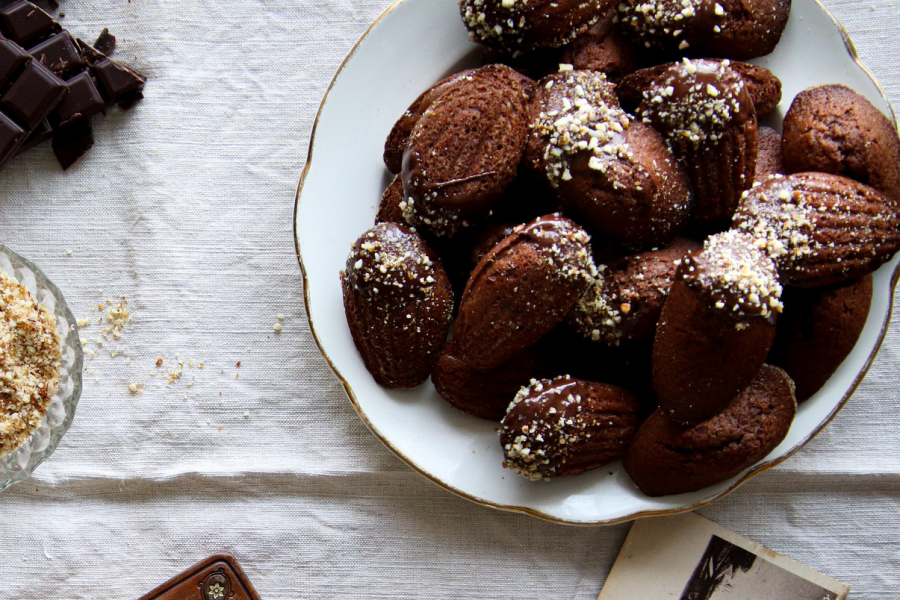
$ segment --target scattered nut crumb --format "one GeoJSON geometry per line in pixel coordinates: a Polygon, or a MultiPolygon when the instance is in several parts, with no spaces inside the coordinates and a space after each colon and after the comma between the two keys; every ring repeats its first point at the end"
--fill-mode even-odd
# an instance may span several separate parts
{"type": "Polygon", "coordinates": [[[274,331],[277,332],[281,332],[282,330],[283,329],[281,324],[279,323],[275,323],[273,327],[274,331]]]}
{"type": "Polygon", "coordinates": [[[160,356],[156,359],[156,363],[155,363],[157,367],[161,367],[163,364],[163,360],[160,356]]]}
{"type": "Polygon", "coordinates": [[[127,385],[129,389],[132,393],[137,393],[140,389],[139,385],[135,383],[131,383],[127,385]]]}

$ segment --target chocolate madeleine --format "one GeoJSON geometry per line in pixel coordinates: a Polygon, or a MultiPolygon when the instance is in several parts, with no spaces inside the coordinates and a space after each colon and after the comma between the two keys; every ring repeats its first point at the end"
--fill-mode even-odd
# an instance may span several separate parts
{"type": "Polygon", "coordinates": [[[809,289],[786,288],[783,300],[785,307],[778,321],[775,340],[767,361],[785,370],[796,384],[796,396],[798,401],[806,400],[821,388],[853,349],[865,325],[871,304],[873,285],[872,275],[868,275],[841,285],[809,289]]]}
{"type": "Polygon", "coordinates": [[[459,6],[463,21],[472,39],[487,46],[509,51],[526,51],[542,47],[558,47],[572,40],[595,24],[615,6],[615,0],[459,0],[459,6]]]}
{"type": "Polygon", "coordinates": [[[852,280],[871,272],[891,258],[900,248],[900,220],[891,199],[874,189],[845,177],[821,173],[801,173],[785,176],[773,177],[746,193],[734,217],[734,226],[754,236],[776,263],[782,283],[798,287],[816,287],[852,280]]]}
{"type": "Polygon", "coordinates": [[[768,455],[786,437],[796,412],[792,381],[781,369],[764,364],[749,384],[731,400],[722,412],[707,420],[687,428],[668,418],[662,409],[656,411],[639,428],[624,457],[623,466],[637,487],[647,496],[661,496],[695,491],[734,477],[768,455]]]}
{"type": "Polygon", "coordinates": [[[571,64],[575,70],[589,70],[603,73],[611,81],[616,82],[637,69],[638,61],[633,45],[621,33],[610,19],[602,19],[585,33],[563,48],[558,63],[571,64]]]}
{"type": "Polygon", "coordinates": [[[784,174],[785,170],[782,163],[782,138],[780,133],[770,127],[760,126],[758,130],[758,152],[755,177],[753,181],[762,183],[766,182],[770,176],[784,174]]]}
{"type": "Polygon", "coordinates": [[[900,206],[900,137],[888,118],[857,92],[841,85],[824,85],[805,90],[795,97],[784,119],[783,126],[783,151],[786,173],[813,171],[846,176],[879,190],[900,206]]]}
{"type": "Polygon", "coordinates": [[[680,53],[695,56],[715,56],[734,59],[747,60],[771,53],[780,39],[789,17],[791,0],[624,0],[618,4],[623,31],[645,47],[669,53],[680,53]]]}
{"type": "Polygon", "coordinates": [[[396,223],[382,223],[365,232],[354,244],[341,277],[345,312],[353,340],[366,366],[379,385],[390,388],[416,387],[427,379],[446,339],[452,314],[453,296],[448,279],[436,256],[416,232],[396,223]]]}
{"type": "Polygon", "coordinates": [[[753,101],[757,119],[763,119],[774,113],[782,98],[782,85],[780,80],[769,70],[761,66],[739,61],[732,61],[731,66],[742,78],[753,101]]]}
{"type": "Polygon", "coordinates": [[[409,107],[393,126],[385,142],[383,158],[385,165],[392,174],[400,174],[402,167],[402,158],[412,132],[417,122],[434,101],[448,90],[455,86],[462,80],[470,75],[473,70],[466,70],[450,76],[440,81],[417,97],[409,107]]]}
{"type": "Polygon", "coordinates": [[[400,204],[403,200],[403,189],[401,177],[396,174],[393,179],[384,192],[377,211],[375,223],[391,222],[405,225],[400,204]]]}
{"type": "Polygon", "coordinates": [[[488,216],[492,205],[515,177],[524,147],[528,120],[527,111],[532,89],[530,80],[503,65],[490,65],[471,71],[437,98],[416,122],[404,152],[401,170],[405,199],[401,205],[404,217],[409,224],[426,229],[436,235],[451,236],[463,228],[488,216]]]}
{"type": "Polygon", "coordinates": [[[530,347],[498,366],[486,372],[477,371],[448,352],[441,353],[432,373],[432,381],[439,395],[459,410],[484,419],[499,422],[506,413],[508,406],[521,388],[534,378],[546,374],[543,357],[538,345],[530,347]]]}
{"type": "Polygon", "coordinates": [[[474,268],[466,285],[447,351],[474,369],[485,372],[495,368],[538,341],[561,321],[587,286],[596,270],[590,253],[589,236],[576,224],[558,214],[541,217],[517,229],[514,233],[494,246],[474,268]]]}
{"type": "Polygon", "coordinates": [[[741,76],[730,66],[730,61],[686,60],[682,62],[669,64],[642,93],[642,101],[635,114],[661,132],[690,179],[694,193],[693,218],[704,223],[727,223],[736,208],[742,193],[752,185],[756,167],[757,149],[757,122],[753,102],[741,76]]]}
{"type": "Polygon", "coordinates": [[[621,458],[633,437],[638,425],[639,402],[628,392],[610,385],[561,376],[551,380],[532,380],[531,385],[521,389],[512,402],[501,426],[500,441],[505,457],[504,466],[529,479],[540,480],[579,474],[621,458]]]}
{"type": "Polygon", "coordinates": [[[617,346],[622,342],[633,343],[653,339],[661,311],[675,276],[677,266],[689,251],[700,251],[701,243],[683,238],[676,238],[670,246],[662,249],[632,255],[597,266],[600,272],[594,282],[580,298],[569,317],[569,321],[587,338],[612,346],[617,346]]]}
{"type": "Polygon", "coordinates": [[[775,316],[781,309],[781,289],[774,264],[751,236],[732,230],[708,238],[701,253],[690,253],[680,263],[668,297],[663,307],[654,342],[652,362],[654,388],[659,398],[659,408],[672,420],[685,424],[694,424],[708,418],[723,408],[756,374],[769,352],[775,335],[775,316]]]}
{"type": "Polygon", "coordinates": [[[531,168],[544,171],[559,195],[561,209],[581,223],[592,233],[601,234],[633,249],[665,245],[673,239],[687,222],[691,203],[690,189],[687,179],[659,134],[651,128],[634,120],[619,108],[612,86],[602,74],[582,71],[555,74],[540,81],[533,106],[534,118],[526,147],[525,164],[531,168]]]}

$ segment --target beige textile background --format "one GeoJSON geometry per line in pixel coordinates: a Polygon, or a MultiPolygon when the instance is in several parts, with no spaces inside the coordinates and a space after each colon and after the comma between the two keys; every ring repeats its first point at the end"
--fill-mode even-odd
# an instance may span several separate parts
{"type": "MultiPolygon", "coordinates": [[[[83,330],[91,352],[76,420],[54,456],[30,480],[0,494],[0,598],[135,598],[183,568],[220,549],[235,552],[264,599],[448,598],[595,599],[628,527],[569,528],[473,505],[415,474],[368,433],[321,357],[306,324],[291,224],[294,196],[318,105],[335,70],[366,27],[390,4],[388,0],[265,1],[63,0],[64,24],[80,37],[93,38],[106,25],[120,38],[118,56],[150,75],[145,100],[127,114],[117,110],[95,121],[97,144],[87,157],[64,174],[46,146],[17,159],[0,173],[0,240],[38,263],[62,289],[78,317],[98,318],[97,304],[125,294],[135,317],[120,339],[97,346],[98,325],[83,330]],[[272,330],[281,313],[283,332],[272,330]]],[[[839,418],[799,455],[701,512],[707,517],[852,585],[854,598],[884,598],[900,586],[900,419],[898,415],[900,328],[895,321],[873,368],[839,418]]],[[[896,109],[900,107],[900,9],[898,0],[826,0],[826,4],[842,20],[896,109]]]]}

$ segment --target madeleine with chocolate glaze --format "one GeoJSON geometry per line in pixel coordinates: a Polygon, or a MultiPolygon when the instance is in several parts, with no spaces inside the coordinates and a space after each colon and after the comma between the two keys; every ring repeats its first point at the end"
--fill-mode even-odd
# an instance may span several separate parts
{"type": "Polygon", "coordinates": [[[785,290],[783,314],[779,316],[775,340],[767,361],[785,370],[796,384],[796,396],[799,402],[808,399],[822,387],[853,349],[865,325],[871,304],[873,285],[872,275],[867,275],[859,279],[840,285],[809,289],[790,288],[785,290]]]}
{"type": "Polygon", "coordinates": [[[653,339],[661,311],[675,276],[677,265],[688,252],[701,250],[700,242],[677,237],[669,247],[627,256],[598,266],[598,278],[579,299],[568,319],[584,337],[611,346],[617,346],[621,343],[635,343],[653,339]]]}
{"type": "Polygon", "coordinates": [[[404,226],[393,223],[381,223],[365,232],[354,244],[341,277],[345,313],[353,340],[367,368],[379,385],[389,388],[417,387],[427,379],[446,339],[452,315],[453,297],[448,279],[436,256],[419,235],[404,226]]]}
{"type": "Polygon", "coordinates": [[[890,198],[872,188],[845,177],[821,173],[801,173],[784,176],[771,177],[745,194],[734,218],[734,227],[753,235],[776,263],[782,284],[799,287],[814,287],[849,281],[871,272],[889,260],[900,248],[900,219],[890,198]]]}
{"type": "MultiPolygon", "coordinates": [[[[765,68],[754,64],[737,61],[729,61],[729,66],[740,75],[752,100],[758,120],[773,114],[781,100],[781,82],[772,72],[765,68]]],[[[662,64],[638,70],[626,76],[616,87],[616,93],[625,111],[633,111],[637,109],[643,98],[643,92],[651,86],[669,68],[669,64],[662,64]]],[[[720,63],[725,60],[711,59],[705,60],[720,63]]]]}
{"type": "Polygon", "coordinates": [[[571,41],[594,25],[615,6],[615,0],[458,0],[462,18],[472,40],[487,46],[508,51],[527,51],[543,47],[559,47],[571,41]]]}
{"type": "Polygon", "coordinates": [[[733,229],[707,238],[702,252],[688,254],[680,263],[668,297],[663,307],[654,342],[652,362],[654,387],[659,398],[659,407],[668,418],[683,424],[694,424],[708,418],[723,408],[756,374],[769,352],[775,335],[775,316],[783,308],[780,299],[782,290],[774,264],[751,236],[733,229]]]}
{"type": "Polygon", "coordinates": [[[747,60],[771,53],[780,39],[788,20],[791,4],[791,0],[624,0],[618,4],[621,27],[626,34],[646,48],[692,56],[713,56],[742,60],[747,60]]]}
{"type": "Polygon", "coordinates": [[[533,119],[525,153],[525,165],[535,171],[543,171],[558,193],[562,210],[580,222],[593,234],[600,234],[632,249],[664,245],[671,241],[688,221],[691,204],[690,188],[687,179],[659,134],[651,128],[634,120],[619,107],[613,87],[602,74],[585,71],[557,73],[540,81],[532,107],[533,119]]]}
{"type": "Polygon", "coordinates": [[[438,97],[419,118],[411,133],[403,156],[401,172],[405,197],[401,207],[408,223],[440,236],[451,236],[463,228],[488,216],[492,205],[515,178],[522,155],[528,124],[528,109],[532,88],[531,81],[505,65],[489,65],[468,72],[438,97]]]}
{"type": "Polygon", "coordinates": [[[734,397],[720,413],[691,427],[685,428],[667,417],[664,410],[658,410],[641,425],[624,457],[623,466],[635,484],[644,494],[654,497],[692,492],[726,480],[737,475],[768,455],[786,437],[796,412],[793,383],[785,372],[775,367],[763,365],[747,386],[734,397]]]}
{"type": "Polygon", "coordinates": [[[466,285],[447,351],[474,369],[485,372],[497,367],[535,343],[562,321],[591,280],[596,270],[591,257],[588,235],[580,226],[558,214],[541,217],[517,228],[514,233],[495,245],[474,268],[466,285]]]}
{"type": "Polygon", "coordinates": [[[622,457],[637,428],[640,405],[629,392],[609,385],[563,376],[549,380],[533,381],[517,393],[501,423],[500,441],[505,459],[504,466],[531,480],[542,480],[579,474],[609,463],[622,457]]]}
{"type": "Polygon", "coordinates": [[[858,93],[842,85],[822,85],[805,90],[795,97],[784,119],[783,126],[783,151],[786,173],[813,171],[846,176],[879,190],[900,206],[900,137],[889,119],[858,93]]]}
{"type": "Polygon", "coordinates": [[[754,105],[743,79],[730,65],[730,61],[686,60],[669,64],[642,93],[642,101],[635,115],[661,132],[690,179],[694,193],[693,219],[706,223],[728,223],[744,191],[752,185],[756,167],[757,151],[757,123],[754,105]]]}

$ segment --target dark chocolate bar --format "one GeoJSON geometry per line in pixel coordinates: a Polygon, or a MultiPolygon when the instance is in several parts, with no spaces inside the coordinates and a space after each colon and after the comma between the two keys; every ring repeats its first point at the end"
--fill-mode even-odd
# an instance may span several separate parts
{"type": "Polygon", "coordinates": [[[218,553],[197,564],[143,596],[138,600],[260,600],[256,591],[233,555],[229,553],[218,553]]]}
{"type": "Polygon", "coordinates": [[[72,36],[49,14],[28,0],[0,1],[0,33],[9,39],[0,39],[0,113],[12,123],[0,123],[0,167],[9,157],[2,152],[23,152],[52,137],[54,152],[65,170],[94,144],[89,121],[90,117],[117,104],[126,109],[141,98],[146,78],[133,68],[108,56],[115,46],[115,38],[105,28],[96,42],[102,50],[72,36]]]}

